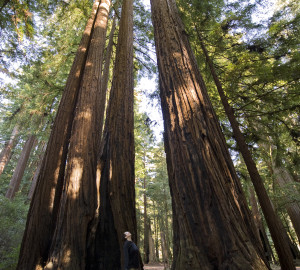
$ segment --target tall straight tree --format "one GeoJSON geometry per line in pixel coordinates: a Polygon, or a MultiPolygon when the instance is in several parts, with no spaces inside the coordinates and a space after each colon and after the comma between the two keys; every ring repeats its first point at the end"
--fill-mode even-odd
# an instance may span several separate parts
{"type": "Polygon", "coordinates": [[[239,127],[239,124],[235,117],[234,112],[228,101],[220,81],[214,68],[213,62],[211,60],[203,42],[199,31],[197,31],[201,47],[205,56],[222,102],[227,116],[230,122],[233,132],[233,134],[248,170],[250,178],[253,184],[267,223],[278,255],[281,266],[285,269],[295,269],[293,261],[292,253],[286,240],[285,234],[282,230],[283,226],[273,207],[272,203],[268,195],[262,180],[243,135],[239,127]]]}
{"type": "Polygon", "coordinates": [[[17,164],[10,182],[9,187],[6,193],[6,197],[10,199],[13,199],[16,193],[19,189],[20,184],[24,174],[29,157],[33,147],[35,146],[36,142],[36,136],[34,135],[30,135],[28,139],[27,139],[25,143],[17,164]]]}
{"type": "Polygon", "coordinates": [[[133,241],[136,241],[137,231],[135,205],[135,200],[134,149],[134,129],[133,106],[134,97],[133,90],[133,0],[124,0],[122,6],[122,12],[120,22],[116,56],[109,102],[106,114],[106,120],[103,137],[99,165],[99,172],[101,176],[100,189],[100,217],[99,224],[96,236],[98,240],[96,245],[97,263],[95,269],[120,269],[123,262],[123,232],[130,231],[133,236],[133,241]]]}
{"type": "Polygon", "coordinates": [[[16,142],[17,137],[18,133],[18,126],[15,126],[12,132],[10,139],[5,145],[3,149],[0,154],[0,177],[5,167],[9,161],[11,157],[12,150],[16,142]]]}
{"type": "MultiPolygon", "coordinates": [[[[76,120],[74,123],[78,130],[78,134],[74,135],[72,155],[70,157],[70,162],[76,162],[74,155],[76,156],[76,147],[75,142],[80,141],[78,147],[79,152],[77,158],[78,163],[71,174],[70,167],[68,169],[66,178],[69,181],[64,183],[65,175],[65,168],[69,146],[74,115],[80,88],[86,90],[87,99],[94,94],[95,90],[90,92],[86,87],[90,82],[93,87],[97,87],[99,74],[96,72],[101,72],[101,57],[103,50],[98,42],[105,44],[100,38],[105,30],[103,24],[107,17],[108,9],[110,1],[102,1],[100,6],[100,1],[96,0],[93,6],[91,15],[85,30],[69,75],[52,130],[43,161],[43,164],[38,178],[36,187],[29,211],[24,235],[20,252],[19,260],[17,269],[39,269],[43,268],[47,260],[50,247],[56,225],[63,188],[67,188],[69,183],[73,184],[73,176],[76,178],[80,170],[77,165],[82,163],[81,157],[86,154],[82,149],[86,145],[90,138],[91,134],[97,136],[96,131],[91,128],[87,138],[81,137],[82,141],[77,137],[82,136],[83,129],[78,122],[86,118],[90,125],[95,124],[92,119],[93,112],[89,110],[90,104],[84,104],[82,93],[78,109],[76,113],[76,120]],[[85,71],[85,82],[82,81],[83,75],[83,71],[85,71]],[[88,51],[90,55],[89,62],[87,59],[88,51]],[[91,53],[91,46],[95,51],[91,53]]],[[[83,189],[79,189],[80,192],[87,192],[83,189]]],[[[81,182],[80,184],[88,186],[88,182],[84,184],[81,182]]],[[[73,135],[75,130],[73,126],[73,135]]],[[[62,203],[65,205],[65,199],[62,203]]],[[[75,182],[73,187],[76,188],[75,182]]]]}
{"type": "Polygon", "coordinates": [[[100,7],[96,19],[87,58],[77,102],[71,133],[71,139],[68,154],[68,162],[64,182],[64,188],[61,199],[59,213],[56,224],[56,228],[52,242],[49,258],[45,269],[67,269],[78,270],[87,268],[87,258],[88,254],[86,245],[93,236],[93,222],[99,206],[99,184],[96,180],[97,161],[97,157],[100,141],[105,101],[105,95],[102,94],[101,83],[101,70],[105,45],[107,24],[111,1],[109,0],[101,0],[100,7]]]}
{"type": "Polygon", "coordinates": [[[151,0],[151,5],[159,72],[160,92],[165,132],[165,146],[173,209],[174,243],[174,257],[172,269],[267,269],[264,257],[254,230],[254,224],[227,148],[226,143],[209,99],[205,85],[200,74],[174,0],[151,0]]]}

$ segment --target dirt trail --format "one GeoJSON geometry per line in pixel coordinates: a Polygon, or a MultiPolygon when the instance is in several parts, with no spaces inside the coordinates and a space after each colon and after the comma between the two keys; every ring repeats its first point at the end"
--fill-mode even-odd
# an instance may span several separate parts
{"type": "Polygon", "coordinates": [[[157,263],[155,264],[145,264],[144,266],[144,270],[164,270],[164,268],[163,264],[157,263]]]}

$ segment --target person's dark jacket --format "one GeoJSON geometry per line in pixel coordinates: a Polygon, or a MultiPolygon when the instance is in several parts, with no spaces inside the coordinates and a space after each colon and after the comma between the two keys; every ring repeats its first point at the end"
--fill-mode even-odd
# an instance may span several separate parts
{"type": "Polygon", "coordinates": [[[135,268],[139,268],[139,252],[138,248],[135,244],[134,242],[126,240],[123,247],[124,251],[125,269],[135,268]]]}

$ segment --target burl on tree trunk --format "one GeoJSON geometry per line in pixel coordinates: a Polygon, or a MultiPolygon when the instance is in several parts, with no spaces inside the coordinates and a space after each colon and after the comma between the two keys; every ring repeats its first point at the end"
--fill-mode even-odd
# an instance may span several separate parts
{"type": "Polygon", "coordinates": [[[158,62],[161,99],[165,131],[165,146],[173,209],[174,231],[174,258],[172,269],[268,269],[264,261],[259,242],[254,231],[254,223],[249,211],[241,186],[237,177],[222,133],[208,96],[203,80],[200,74],[183,26],[178,15],[174,0],[151,0],[155,39],[158,62]]]}

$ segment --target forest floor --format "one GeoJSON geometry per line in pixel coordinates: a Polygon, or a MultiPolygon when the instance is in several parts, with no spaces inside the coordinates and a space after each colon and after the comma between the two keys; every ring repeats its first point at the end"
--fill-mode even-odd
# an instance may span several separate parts
{"type": "MultiPolygon", "coordinates": [[[[281,267],[277,265],[271,264],[271,269],[274,270],[281,270],[281,267]]],[[[300,266],[297,265],[296,268],[296,270],[300,270],[300,266]]]]}
{"type": "MultiPolygon", "coordinates": [[[[159,263],[155,263],[151,264],[147,264],[147,266],[145,263],[144,267],[144,270],[164,270],[164,268],[163,264],[159,263]]],[[[271,265],[272,270],[281,270],[280,266],[275,265],[271,265]]],[[[297,265],[296,270],[300,270],[300,266],[298,266],[297,265]]]]}
{"type": "Polygon", "coordinates": [[[150,264],[145,264],[144,266],[144,270],[164,270],[164,265],[160,263],[152,263],[150,264]]]}

